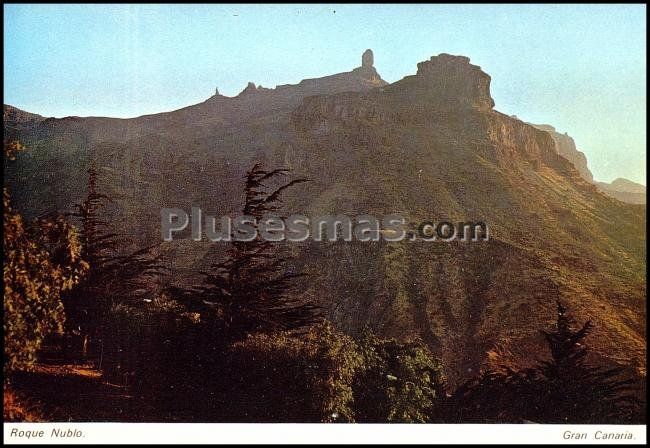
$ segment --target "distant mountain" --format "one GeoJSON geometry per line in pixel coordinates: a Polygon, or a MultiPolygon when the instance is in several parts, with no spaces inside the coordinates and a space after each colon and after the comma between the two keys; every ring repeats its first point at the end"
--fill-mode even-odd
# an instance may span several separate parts
{"type": "Polygon", "coordinates": [[[646,204],[646,187],[642,185],[623,178],[616,178],[612,183],[597,182],[595,183],[599,190],[610,196],[627,203],[636,204],[646,204]]]}
{"type": "MultiPolygon", "coordinates": [[[[68,210],[85,195],[87,166],[94,160],[101,172],[100,189],[115,199],[107,213],[116,230],[142,245],[160,241],[160,208],[199,206],[214,216],[237,213],[242,203],[242,175],[256,162],[293,169],[293,175],[312,179],[286,196],[286,210],[314,217],[329,214],[401,214],[415,225],[424,221],[485,221],[491,229],[489,242],[424,243],[420,242],[380,243],[312,242],[278,246],[289,253],[296,269],[305,273],[300,294],[325,306],[329,317],[341,329],[355,334],[368,324],[385,336],[421,337],[444,362],[452,382],[468,377],[485,365],[515,365],[546,355],[540,330],[552,324],[557,299],[567,303],[579,321],[592,319],[597,326],[591,341],[594,356],[645,371],[645,306],[646,295],[645,206],[625,204],[600,193],[586,176],[585,165],[560,148],[555,135],[493,110],[489,76],[465,57],[440,54],[418,64],[417,73],[387,85],[375,71],[370,53],[364,54],[362,66],[352,71],[271,89],[249,85],[238,97],[213,96],[204,102],[172,112],[127,119],[73,117],[27,121],[5,116],[6,135],[20,139],[29,149],[5,167],[6,181],[19,208],[31,217],[49,210],[68,210]]],[[[163,244],[174,274],[168,282],[189,283],[225,249],[218,244],[185,239],[163,244]]]]}
{"type": "Polygon", "coordinates": [[[558,153],[567,159],[573,164],[584,179],[595,184],[598,189],[605,194],[626,203],[635,204],[646,204],[646,192],[644,186],[625,179],[620,178],[609,184],[595,181],[591,172],[588,167],[587,159],[584,153],[578,150],[573,139],[566,133],[562,134],[557,132],[553,126],[543,124],[539,125],[535,124],[530,124],[537,128],[548,132],[554,140],[558,153]]]}
{"type": "Polygon", "coordinates": [[[588,167],[586,155],[577,149],[574,140],[566,133],[562,134],[557,132],[553,126],[544,124],[540,125],[529,123],[539,129],[549,132],[555,143],[558,153],[567,159],[573,164],[584,179],[590,182],[594,181],[593,176],[588,167]]]}

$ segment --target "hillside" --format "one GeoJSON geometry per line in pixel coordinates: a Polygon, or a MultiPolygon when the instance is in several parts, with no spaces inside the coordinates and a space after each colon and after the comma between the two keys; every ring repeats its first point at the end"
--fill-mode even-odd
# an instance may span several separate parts
{"type": "MultiPolygon", "coordinates": [[[[625,204],[605,195],[581,175],[580,166],[558,151],[553,136],[545,131],[494,110],[489,76],[465,57],[442,54],[418,64],[417,73],[390,85],[381,80],[367,52],[360,67],[349,72],[266,90],[251,84],[238,97],[213,96],[204,102],[177,111],[129,119],[83,118],[44,119],[4,107],[7,135],[20,139],[29,149],[5,168],[6,182],[19,208],[29,217],[53,210],[69,210],[85,195],[86,169],[93,160],[101,170],[101,189],[115,200],[108,213],[117,231],[127,234],[138,245],[160,241],[160,208],[198,206],[211,215],[235,213],[241,205],[242,175],[255,162],[291,168],[296,176],[312,179],[285,200],[288,211],[313,216],[332,214],[401,214],[414,224],[424,221],[485,221],[490,227],[490,241],[477,243],[311,243],[284,247],[305,274],[302,294],[324,305],[339,328],[354,335],[368,324],[387,337],[421,337],[446,364],[452,382],[469,376],[483,365],[520,364],[543,346],[539,329],[552,324],[556,299],[562,299],[580,320],[592,319],[597,327],[590,342],[597,357],[645,370],[645,206],[625,204]]],[[[224,246],[187,239],[163,244],[173,270],[172,283],[193,281],[192,274],[221,252],[224,246]]]]}

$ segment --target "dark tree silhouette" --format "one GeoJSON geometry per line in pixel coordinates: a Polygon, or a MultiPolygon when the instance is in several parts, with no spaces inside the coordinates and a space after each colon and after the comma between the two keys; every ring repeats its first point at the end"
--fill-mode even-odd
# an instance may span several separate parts
{"type": "Polygon", "coordinates": [[[81,283],[63,298],[70,330],[82,337],[85,352],[90,338],[101,339],[102,329],[113,306],[118,303],[135,302],[151,295],[151,283],[166,270],[159,257],[153,254],[153,250],[157,245],[143,248],[131,253],[123,254],[120,245],[125,239],[118,234],[111,232],[109,223],[102,216],[102,211],[107,202],[112,202],[110,197],[98,191],[98,173],[93,163],[88,170],[88,189],[86,198],[82,203],[76,205],[76,211],[68,214],[80,220],[80,238],[82,246],[82,258],[89,264],[89,271],[81,283]]]}
{"type": "MultiPolygon", "coordinates": [[[[320,308],[289,294],[294,287],[294,280],[302,275],[288,270],[287,261],[278,250],[278,244],[264,240],[258,236],[252,241],[238,241],[233,231],[233,238],[224,261],[213,264],[210,272],[203,272],[205,279],[204,285],[187,290],[175,290],[174,294],[181,297],[192,311],[201,313],[203,318],[211,316],[211,321],[220,324],[227,337],[236,339],[250,333],[284,330],[301,330],[320,320],[320,308]]],[[[245,176],[245,202],[242,210],[244,215],[255,218],[256,222],[272,213],[279,212],[283,192],[293,186],[306,181],[306,179],[295,179],[274,188],[266,185],[279,177],[286,175],[289,170],[281,169],[265,171],[260,164],[256,164],[245,176]]]]}
{"type": "Polygon", "coordinates": [[[551,331],[543,331],[552,356],[551,360],[542,362],[538,368],[538,375],[541,379],[540,402],[539,412],[548,416],[551,422],[594,423],[610,422],[615,423],[622,423],[634,418],[641,404],[636,397],[634,380],[626,376],[626,369],[622,367],[608,368],[592,365],[586,361],[588,350],[584,340],[594,328],[590,320],[580,327],[575,327],[575,323],[567,313],[567,309],[558,301],[556,328],[551,331]]]}
{"type": "Polygon", "coordinates": [[[580,424],[607,423],[638,423],[642,421],[644,413],[642,409],[644,405],[637,375],[623,367],[608,368],[587,362],[588,349],[584,341],[593,329],[593,324],[589,321],[578,328],[569,316],[565,307],[557,302],[557,325],[550,331],[542,331],[551,354],[551,359],[539,362],[536,367],[517,371],[504,367],[499,371],[488,371],[460,386],[438,410],[437,420],[444,419],[447,413],[453,421],[472,422],[517,422],[530,421],[538,423],[576,423],[580,424]]]}

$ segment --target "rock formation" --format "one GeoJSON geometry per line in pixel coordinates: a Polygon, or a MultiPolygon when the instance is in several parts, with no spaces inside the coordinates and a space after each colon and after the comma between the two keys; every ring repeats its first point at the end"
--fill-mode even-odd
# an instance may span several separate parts
{"type": "MultiPolygon", "coordinates": [[[[252,85],[237,97],[214,96],[202,103],[176,111],[125,120],[102,118],[46,119],[9,130],[29,148],[4,170],[15,202],[28,219],[51,210],[68,211],[82,199],[86,186],[85,170],[93,161],[101,170],[100,190],[114,198],[109,221],[141,246],[160,243],[160,208],[199,206],[214,216],[236,215],[241,208],[241,177],[257,161],[269,167],[291,167],[295,176],[312,180],[287,194],[283,203],[288,212],[310,216],[371,214],[379,217],[399,213],[414,225],[427,221],[484,221],[490,226],[490,240],[472,243],[334,243],[309,241],[282,248],[301,273],[300,296],[323,305],[329,319],[344,331],[355,335],[368,325],[386,337],[422,338],[449,369],[446,373],[451,383],[463,380],[485,365],[517,366],[534,357],[547,358],[540,330],[552,323],[557,299],[564,301],[578,321],[592,320],[598,323],[590,341],[590,353],[613,362],[645,369],[645,210],[601,195],[559,151],[551,134],[493,110],[489,76],[465,57],[442,54],[419,64],[417,73],[387,86],[365,56],[361,67],[346,72],[262,91],[252,85]],[[503,347],[498,358],[487,354],[503,347]]],[[[223,250],[212,243],[180,239],[160,246],[174,265],[168,283],[194,282],[196,273],[211,265],[223,250]]]]}
{"type": "Polygon", "coordinates": [[[603,193],[611,197],[626,203],[637,204],[646,204],[646,191],[644,186],[621,178],[617,179],[610,184],[608,183],[595,181],[591,172],[588,167],[588,163],[585,154],[577,149],[574,140],[566,133],[562,134],[557,132],[553,126],[545,124],[530,124],[535,127],[549,133],[553,139],[557,152],[573,164],[582,177],[587,181],[593,184],[603,193]]]}
{"type": "Polygon", "coordinates": [[[586,155],[577,149],[574,140],[567,134],[558,133],[553,126],[545,124],[536,124],[528,123],[533,126],[549,133],[555,142],[557,152],[571,162],[575,167],[583,178],[589,182],[594,182],[593,176],[588,167],[586,155]]]}
{"type": "Polygon", "coordinates": [[[464,56],[455,56],[444,53],[437,56],[432,56],[430,60],[418,63],[418,70],[416,76],[409,76],[391,86],[391,89],[407,89],[412,96],[424,98],[446,109],[469,107],[482,111],[491,111],[495,104],[490,95],[490,76],[483,72],[480,67],[469,63],[470,59],[464,56]]]}
{"type": "Polygon", "coordinates": [[[367,68],[365,69],[372,68],[374,65],[374,57],[373,53],[371,49],[367,49],[362,55],[362,68],[367,68]]]}

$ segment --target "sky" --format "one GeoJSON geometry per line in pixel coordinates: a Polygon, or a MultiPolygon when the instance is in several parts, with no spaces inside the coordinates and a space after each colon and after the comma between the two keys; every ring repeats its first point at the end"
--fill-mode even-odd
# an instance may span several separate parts
{"type": "Polygon", "coordinates": [[[179,5],[4,5],[4,103],[45,116],[96,116],[129,117],[172,110],[206,100],[217,88],[222,95],[235,96],[249,81],[268,87],[350,70],[360,65],[361,53],[368,47],[374,51],[376,69],[390,83],[416,72],[417,63],[440,53],[465,55],[492,77],[491,91],[498,110],[529,122],[550,124],[572,136],[587,158],[595,179],[608,182],[620,176],[646,185],[646,5],[179,5]]]}

